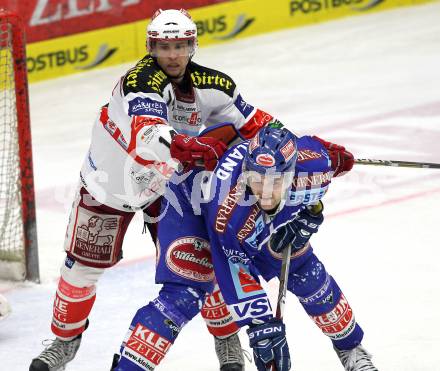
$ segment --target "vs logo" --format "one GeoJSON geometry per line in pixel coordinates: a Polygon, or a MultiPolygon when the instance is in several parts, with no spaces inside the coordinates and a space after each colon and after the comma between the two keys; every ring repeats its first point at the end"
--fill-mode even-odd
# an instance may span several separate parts
{"type": "Polygon", "coordinates": [[[261,297],[249,301],[236,304],[232,306],[232,311],[231,313],[236,321],[242,321],[248,318],[256,318],[264,316],[270,315],[272,311],[270,303],[267,297],[261,297]]]}

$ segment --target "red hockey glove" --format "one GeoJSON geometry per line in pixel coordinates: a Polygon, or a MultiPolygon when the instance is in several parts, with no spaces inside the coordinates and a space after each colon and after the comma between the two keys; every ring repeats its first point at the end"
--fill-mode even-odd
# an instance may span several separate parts
{"type": "Polygon", "coordinates": [[[173,137],[170,149],[171,157],[181,162],[185,172],[197,166],[203,165],[208,171],[212,171],[220,158],[227,149],[226,145],[220,140],[210,137],[192,137],[182,134],[178,134],[173,137]]]}
{"type": "Polygon", "coordinates": [[[334,172],[334,177],[342,175],[351,170],[354,164],[354,158],[353,154],[346,150],[345,147],[326,141],[314,135],[313,138],[321,143],[326,149],[328,153],[331,160],[331,165],[334,172]]]}

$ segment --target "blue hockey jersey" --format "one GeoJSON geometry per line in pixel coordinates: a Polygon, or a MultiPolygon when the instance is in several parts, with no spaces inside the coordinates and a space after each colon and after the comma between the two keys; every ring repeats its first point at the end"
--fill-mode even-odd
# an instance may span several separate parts
{"type": "MultiPolygon", "coordinates": [[[[221,159],[213,173],[194,173],[183,182],[171,181],[169,186],[178,199],[178,205],[184,210],[201,214],[207,235],[203,238],[209,237],[212,261],[216,277],[222,293],[232,315],[239,326],[243,326],[257,319],[266,320],[272,317],[272,311],[268,297],[260,284],[259,275],[268,280],[279,275],[281,263],[281,255],[270,249],[270,237],[277,229],[296,218],[297,214],[308,205],[317,203],[326,193],[333,174],[328,154],[323,145],[308,135],[297,139],[298,158],[292,184],[284,207],[272,217],[259,207],[258,203],[252,201],[253,195],[241,176],[243,160],[250,141],[245,141],[230,148],[221,159]]],[[[192,219],[183,217],[181,228],[185,230],[185,223],[195,223],[192,219]]],[[[194,230],[193,226],[188,225],[188,229],[194,230]]],[[[183,233],[177,230],[176,235],[183,233]]],[[[169,199],[170,204],[176,203],[169,199]]],[[[167,233],[173,234],[171,230],[167,233]]]]}

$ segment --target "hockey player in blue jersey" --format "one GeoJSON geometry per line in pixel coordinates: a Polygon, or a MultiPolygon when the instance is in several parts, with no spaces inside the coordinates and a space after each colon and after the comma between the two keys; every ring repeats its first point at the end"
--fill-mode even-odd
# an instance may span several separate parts
{"type": "Polygon", "coordinates": [[[233,318],[240,327],[246,326],[257,369],[263,371],[270,369],[270,362],[275,361],[277,371],[288,371],[291,365],[284,324],[274,316],[266,293],[260,284],[260,277],[269,280],[279,275],[282,252],[288,245],[292,246],[291,264],[289,269],[288,290],[297,296],[304,309],[324,334],[329,337],[342,364],[347,371],[377,371],[370,356],[362,346],[363,331],[356,321],[351,307],[334,279],[325,269],[314,253],[309,240],[323,222],[323,198],[333,177],[353,167],[353,156],[342,147],[310,136],[298,138],[286,129],[269,126],[261,130],[252,140],[234,146],[228,150],[219,162],[214,172],[194,172],[182,182],[177,174],[170,183],[163,205],[166,216],[159,223],[159,254],[155,281],[163,285],[158,297],[137,311],[121,348],[121,358],[113,369],[118,371],[153,370],[160,363],[186,323],[199,313],[205,296],[212,291],[214,274],[233,318]]]}

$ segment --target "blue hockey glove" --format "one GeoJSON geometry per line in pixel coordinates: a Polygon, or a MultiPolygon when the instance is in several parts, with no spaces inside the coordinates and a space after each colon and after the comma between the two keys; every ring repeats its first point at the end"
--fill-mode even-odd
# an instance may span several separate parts
{"type": "Polygon", "coordinates": [[[297,218],[288,223],[280,228],[271,236],[270,245],[273,251],[280,253],[291,243],[293,252],[300,250],[305,246],[313,234],[317,232],[324,219],[323,212],[323,205],[320,200],[319,203],[315,205],[308,206],[298,214],[297,218]]]}
{"type": "Polygon", "coordinates": [[[251,325],[247,331],[250,342],[250,346],[253,350],[254,360],[258,371],[265,371],[270,370],[271,362],[274,361],[276,366],[276,371],[285,371],[290,370],[291,366],[290,355],[285,332],[285,326],[281,320],[275,318],[265,323],[257,325],[251,325]]]}

